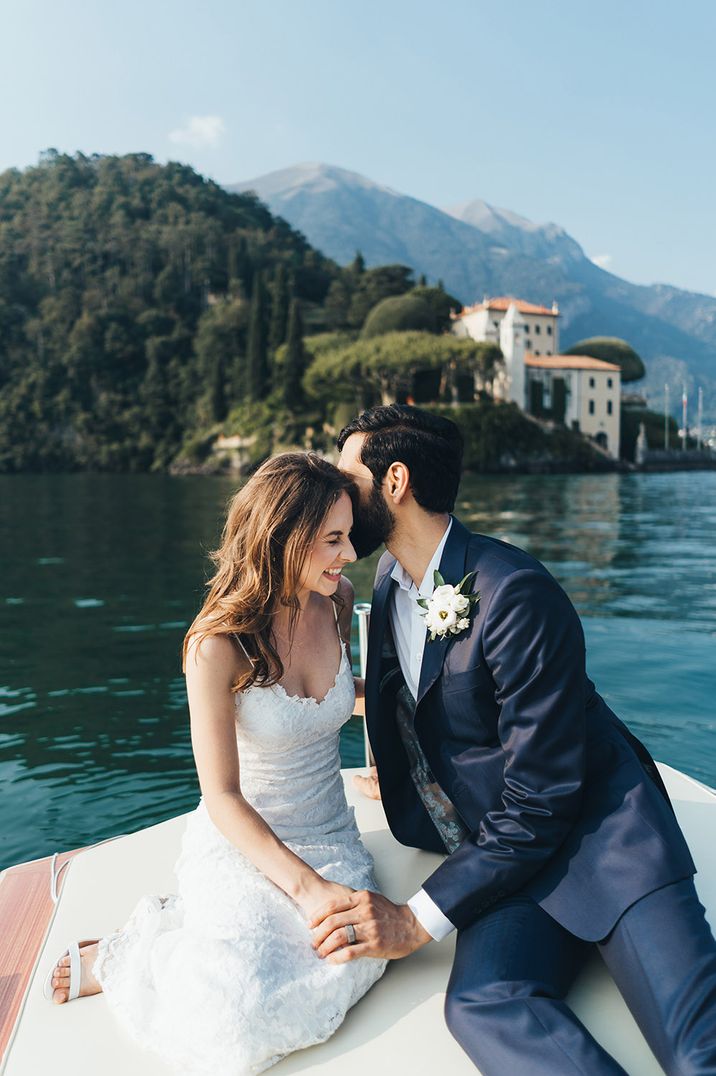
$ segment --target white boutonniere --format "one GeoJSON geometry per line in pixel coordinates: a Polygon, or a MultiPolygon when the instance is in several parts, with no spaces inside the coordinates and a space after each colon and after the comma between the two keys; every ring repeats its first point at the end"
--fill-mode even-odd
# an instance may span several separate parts
{"type": "Polygon", "coordinates": [[[474,607],[479,602],[479,593],[469,593],[470,588],[477,573],[472,571],[457,585],[446,584],[439,571],[435,571],[434,576],[435,590],[429,599],[422,598],[418,600],[427,629],[430,633],[429,640],[457,635],[469,627],[471,615],[474,607]]]}

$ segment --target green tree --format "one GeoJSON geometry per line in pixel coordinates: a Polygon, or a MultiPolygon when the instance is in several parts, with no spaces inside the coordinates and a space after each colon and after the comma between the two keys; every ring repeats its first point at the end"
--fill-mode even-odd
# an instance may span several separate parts
{"type": "Polygon", "coordinates": [[[248,321],[248,304],[242,298],[227,298],[213,304],[206,309],[199,320],[194,340],[194,346],[199,384],[205,387],[213,383],[216,359],[220,359],[225,381],[228,381],[230,399],[235,405],[245,397],[247,376],[246,356],[248,321]]]}
{"type": "Polygon", "coordinates": [[[221,354],[216,354],[212,366],[212,374],[210,390],[210,404],[211,416],[214,422],[222,422],[226,417],[228,409],[227,404],[224,363],[221,354]]]}
{"type": "Polygon", "coordinates": [[[388,333],[321,352],[309,366],[303,383],[311,396],[327,405],[331,402],[360,401],[365,407],[376,401],[389,403],[415,396],[416,377],[432,372],[436,399],[439,385],[445,376],[455,378],[462,374],[471,379],[481,369],[487,355],[500,354],[494,345],[448,335],[437,336],[422,331],[388,333]]]}
{"type": "Polygon", "coordinates": [[[326,324],[329,329],[341,329],[347,327],[349,323],[349,314],[351,303],[351,290],[346,280],[340,278],[333,281],[329,289],[324,306],[326,324]]]}
{"type": "Polygon", "coordinates": [[[645,376],[646,370],[642,359],[627,342],[619,338],[597,336],[582,340],[569,347],[567,354],[588,356],[620,366],[622,383],[632,382],[640,379],[645,376]]]}
{"type": "Polygon", "coordinates": [[[433,332],[445,332],[451,327],[451,313],[459,313],[462,309],[462,305],[458,299],[439,287],[431,287],[419,285],[411,291],[408,295],[422,300],[428,304],[432,311],[434,320],[433,332]]]}
{"type": "Polygon", "coordinates": [[[368,315],[361,331],[361,337],[367,339],[391,332],[418,331],[433,332],[435,324],[433,312],[429,304],[420,298],[409,293],[384,299],[373,308],[368,315]]]}
{"type": "Polygon", "coordinates": [[[289,316],[288,335],[283,373],[283,397],[285,405],[289,411],[295,412],[300,410],[304,402],[302,380],[306,366],[303,336],[303,327],[300,306],[295,298],[291,303],[289,316]]]}
{"type": "Polygon", "coordinates": [[[413,287],[412,271],[409,267],[395,264],[365,270],[357,277],[349,311],[349,325],[358,328],[362,326],[370,310],[380,301],[391,296],[402,295],[413,287]]]}
{"type": "Polygon", "coordinates": [[[263,400],[269,391],[270,378],[268,362],[266,292],[262,273],[256,273],[251,301],[248,337],[246,397],[252,401],[263,400]]]}
{"type": "Polygon", "coordinates": [[[271,319],[269,333],[269,350],[273,354],[279,346],[285,342],[287,330],[290,299],[288,275],[285,265],[280,263],[275,273],[271,293],[271,319]]]}
{"type": "Polygon", "coordinates": [[[144,420],[155,441],[159,442],[165,439],[171,425],[172,419],[167,380],[158,354],[154,353],[151,357],[140,390],[141,400],[144,406],[144,420]]]}

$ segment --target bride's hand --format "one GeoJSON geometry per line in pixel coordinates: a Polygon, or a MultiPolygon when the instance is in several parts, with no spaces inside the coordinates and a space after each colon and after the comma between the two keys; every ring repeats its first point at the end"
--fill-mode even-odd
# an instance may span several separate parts
{"type": "Polygon", "coordinates": [[[299,905],[305,917],[309,921],[314,918],[317,912],[327,904],[336,901],[343,903],[352,897],[355,891],[347,886],[317,877],[316,884],[311,886],[310,890],[303,899],[299,901],[299,905]]]}

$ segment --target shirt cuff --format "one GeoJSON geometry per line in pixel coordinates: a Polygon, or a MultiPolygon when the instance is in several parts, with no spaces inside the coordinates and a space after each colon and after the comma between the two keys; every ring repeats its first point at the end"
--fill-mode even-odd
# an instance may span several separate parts
{"type": "Polygon", "coordinates": [[[447,937],[452,931],[456,929],[454,924],[446,917],[425,890],[421,889],[411,898],[406,902],[421,925],[436,941],[440,941],[447,937]]]}

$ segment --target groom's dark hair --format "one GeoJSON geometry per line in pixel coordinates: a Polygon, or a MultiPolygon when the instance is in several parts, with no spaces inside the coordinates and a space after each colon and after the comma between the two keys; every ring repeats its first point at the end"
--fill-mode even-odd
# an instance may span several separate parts
{"type": "Polygon", "coordinates": [[[338,449],[342,449],[348,437],[355,433],[367,434],[360,453],[361,462],[371,471],[376,488],[380,488],[390,465],[395,462],[403,462],[409,470],[411,491],[420,507],[432,512],[449,512],[453,510],[461,475],[463,448],[463,438],[456,424],[451,420],[409,405],[394,404],[368,409],[343,428],[338,439],[338,449]]]}

